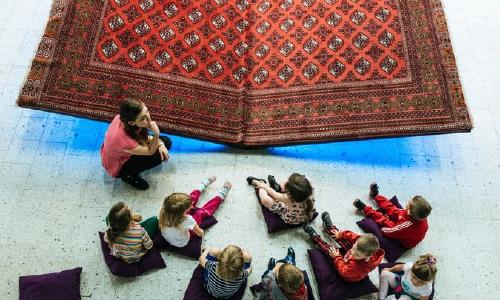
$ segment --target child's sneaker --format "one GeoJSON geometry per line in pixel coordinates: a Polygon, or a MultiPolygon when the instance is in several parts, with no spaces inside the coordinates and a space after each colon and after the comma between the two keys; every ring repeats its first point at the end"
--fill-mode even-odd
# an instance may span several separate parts
{"type": "Polygon", "coordinates": [[[223,186],[218,192],[220,196],[223,200],[227,197],[227,195],[232,188],[232,186],[231,182],[226,181],[223,186]]]}
{"type": "Polygon", "coordinates": [[[353,204],[356,209],[363,210],[366,206],[365,202],[364,204],[360,199],[355,199],[355,202],[354,200],[353,204]]]}
{"type": "Polygon", "coordinates": [[[333,224],[330,217],[329,213],[326,211],[324,212],[323,212],[321,216],[323,223],[324,228],[332,228],[333,226],[333,224]]]}
{"type": "Polygon", "coordinates": [[[266,180],[257,178],[252,176],[248,176],[246,180],[248,181],[246,182],[250,185],[253,185],[253,182],[254,180],[264,182],[262,183],[267,183],[266,180]]]}
{"type": "Polygon", "coordinates": [[[378,183],[373,182],[370,186],[370,191],[369,196],[372,200],[373,199],[379,194],[379,188],[377,184],[378,183]]]}
{"type": "Polygon", "coordinates": [[[304,225],[303,228],[304,231],[309,235],[311,239],[314,239],[315,237],[319,237],[319,235],[312,227],[308,225],[304,225]]]}
{"type": "Polygon", "coordinates": [[[277,192],[282,193],[281,187],[273,175],[268,175],[268,179],[269,185],[271,188],[277,192]]]}

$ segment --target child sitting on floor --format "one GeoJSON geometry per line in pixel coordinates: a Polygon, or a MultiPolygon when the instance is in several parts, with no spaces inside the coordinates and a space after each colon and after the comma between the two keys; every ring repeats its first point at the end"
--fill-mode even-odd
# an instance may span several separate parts
{"type": "Polygon", "coordinates": [[[390,268],[383,269],[380,276],[379,291],[379,299],[385,300],[383,299],[416,300],[427,300],[432,293],[433,289],[433,282],[437,273],[436,264],[436,258],[430,254],[419,256],[419,259],[414,263],[397,264],[390,268]],[[389,286],[394,289],[396,295],[387,296],[389,286]],[[404,272],[403,275],[394,274],[397,272],[404,272]]]}
{"type": "Polygon", "coordinates": [[[255,186],[258,190],[260,200],[261,204],[277,215],[286,223],[292,225],[297,225],[306,223],[311,221],[315,212],[314,206],[313,189],[308,179],[303,175],[296,173],[292,173],[288,179],[288,181],[283,183],[284,192],[282,193],[276,191],[267,184],[265,180],[256,178],[251,176],[247,178],[247,182],[255,186]]]}
{"type": "Polygon", "coordinates": [[[247,250],[231,244],[224,249],[214,248],[208,248],[204,250],[199,259],[199,263],[204,269],[204,274],[205,286],[209,294],[218,299],[225,299],[229,298],[238,292],[246,282],[247,278],[250,274],[252,270],[250,265],[252,258],[247,250]]]}
{"type": "Polygon", "coordinates": [[[112,207],[108,215],[109,226],[104,235],[104,239],[109,245],[112,255],[128,263],[133,263],[138,261],[145,255],[147,251],[153,247],[153,243],[145,229],[137,222],[141,220],[141,217],[137,215],[132,215],[129,207],[123,202],[119,202],[112,207]]]}
{"type": "Polygon", "coordinates": [[[308,226],[303,227],[305,231],[310,237],[314,243],[322,252],[330,257],[333,265],[343,279],[349,282],[356,282],[363,279],[374,269],[379,265],[385,254],[384,250],[380,248],[379,241],[374,235],[370,234],[360,235],[350,231],[340,231],[332,222],[328,213],[324,211],[322,215],[323,223],[323,227],[325,232],[340,245],[340,249],[331,246],[319,236],[319,235],[312,227],[308,226]]]}
{"type": "Polygon", "coordinates": [[[419,242],[423,240],[428,229],[427,217],[430,215],[432,208],[425,198],[418,196],[413,197],[407,204],[406,209],[399,209],[385,197],[379,194],[379,189],[378,184],[374,183],[370,185],[370,198],[376,202],[379,208],[386,212],[382,213],[363,203],[361,200],[357,199],[354,201],[354,205],[357,209],[362,210],[365,216],[374,220],[381,228],[382,233],[386,236],[400,241],[401,245],[406,248],[414,248],[419,242]]]}
{"type": "Polygon", "coordinates": [[[192,234],[202,237],[204,233],[203,229],[199,226],[203,221],[214,213],[226,197],[232,186],[230,182],[225,182],[223,186],[214,198],[210,200],[201,208],[196,208],[197,203],[204,189],[216,180],[216,176],[212,176],[202,181],[199,188],[192,191],[190,195],[182,193],[174,193],[170,195],[165,199],[159,215],[159,225],[163,238],[171,245],[177,247],[185,247],[189,242],[192,234]]]}
{"type": "Polygon", "coordinates": [[[269,259],[268,269],[262,276],[263,289],[259,293],[259,300],[308,300],[308,294],[307,287],[304,282],[304,276],[301,270],[295,266],[295,254],[293,248],[289,247],[287,256],[283,259],[276,262],[274,258],[269,259]]]}

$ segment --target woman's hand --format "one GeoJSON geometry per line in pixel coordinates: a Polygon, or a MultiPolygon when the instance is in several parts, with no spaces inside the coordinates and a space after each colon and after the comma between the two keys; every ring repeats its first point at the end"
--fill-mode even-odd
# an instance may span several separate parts
{"type": "Polygon", "coordinates": [[[153,134],[158,136],[160,133],[160,131],[158,127],[156,122],[155,121],[151,121],[150,123],[150,127],[149,128],[153,133],[153,134]]]}
{"type": "Polygon", "coordinates": [[[160,154],[162,161],[165,161],[169,159],[169,155],[168,150],[165,146],[166,145],[162,144],[160,146],[159,144],[158,150],[160,154]]]}

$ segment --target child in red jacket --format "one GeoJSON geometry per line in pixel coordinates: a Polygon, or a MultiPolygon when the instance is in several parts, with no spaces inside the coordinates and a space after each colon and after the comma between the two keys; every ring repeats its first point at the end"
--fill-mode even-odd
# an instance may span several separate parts
{"type": "Polygon", "coordinates": [[[376,202],[379,208],[386,212],[382,213],[365,204],[361,200],[357,199],[353,203],[356,208],[362,210],[365,216],[374,220],[380,226],[383,233],[386,236],[400,241],[401,245],[406,248],[414,248],[419,242],[423,240],[428,229],[427,217],[430,215],[432,208],[425,198],[418,196],[413,197],[407,204],[406,209],[399,209],[385,197],[379,194],[377,183],[370,184],[370,198],[376,202]]]}
{"type": "Polygon", "coordinates": [[[314,243],[320,250],[331,258],[331,262],[340,275],[345,281],[352,282],[362,281],[371,271],[377,267],[382,260],[385,254],[384,250],[380,248],[378,239],[372,234],[368,234],[360,235],[350,231],[341,231],[332,223],[328,212],[323,212],[322,216],[323,222],[323,227],[325,232],[340,245],[340,249],[333,247],[323,240],[313,228],[307,225],[304,228],[305,232],[310,236],[314,243]]]}

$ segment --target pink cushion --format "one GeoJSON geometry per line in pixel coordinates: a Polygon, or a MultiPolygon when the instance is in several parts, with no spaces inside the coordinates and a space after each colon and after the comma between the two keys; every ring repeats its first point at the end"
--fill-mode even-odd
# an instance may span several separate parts
{"type": "MultiPolygon", "coordinates": [[[[255,189],[256,194],[257,198],[258,201],[261,206],[262,213],[266,224],[268,233],[272,233],[277,232],[282,230],[291,229],[297,228],[302,226],[303,224],[292,225],[290,224],[285,223],[278,215],[272,212],[267,208],[263,205],[261,204],[260,199],[258,192],[258,189],[255,189]]],[[[313,220],[317,217],[318,213],[315,212],[313,216],[313,220]]]]}
{"type": "MultiPolygon", "coordinates": [[[[407,249],[402,246],[397,240],[386,237],[382,232],[379,225],[369,218],[365,218],[355,223],[366,232],[374,234],[378,239],[381,247],[385,252],[385,257],[388,262],[393,262],[397,260],[407,249]]],[[[393,196],[390,200],[394,205],[400,208],[402,207],[399,202],[396,196],[393,196]]]]}
{"type": "Polygon", "coordinates": [[[19,276],[19,299],[22,300],[44,299],[59,300],[80,300],[80,275],[82,271],[81,267],[64,271],[57,273],[52,273],[40,275],[19,276]]]}
{"type": "Polygon", "coordinates": [[[109,246],[104,240],[104,233],[99,232],[100,242],[101,240],[101,246],[105,262],[109,269],[111,273],[117,276],[124,277],[134,277],[151,270],[166,267],[165,263],[159,251],[154,247],[148,250],[141,260],[137,262],[129,264],[111,255],[109,246]]]}
{"type": "MultiPolygon", "coordinates": [[[[153,238],[153,242],[156,248],[160,250],[168,250],[178,254],[193,258],[194,259],[198,259],[201,253],[202,238],[196,236],[192,237],[188,244],[184,247],[177,247],[173,246],[166,241],[161,234],[161,231],[153,238]]],[[[206,230],[214,225],[218,222],[215,217],[211,216],[206,219],[199,225],[202,229],[206,230]]]]}
{"type": "MultiPolygon", "coordinates": [[[[203,268],[199,264],[193,272],[193,274],[184,295],[184,300],[216,300],[218,299],[210,295],[204,286],[203,268]]],[[[246,287],[246,282],[236,294],[226,300],[239,300],[243,299],[244,294],[246,287]]]]}
{"type": "Polygon", "coordinates": [[[358,282],[347,282],[342,279],[328,257],[319,250],[317,249],[308,249],[308,254],[318,285],[320,299],[339,300],[343,300],[347,298],[354,298],[379,291],[370,280],[368,276],[358,282]]]}
{"type": "MultiPolygon", "coordinates": [[[[383,263],[379,265],[378,269],[380,274],[383,269],[386,268],[390,268],[395,265],[400,264],[404,264],[401,262],[397,262],[393,263],[383,263]]],[[[434,292],[435,292],[434,287],[434,282],[433,284],[433,290],[430,296],[429,295],[429,300],[433,300],[434,292]]],[[[389,291],[388,295],[390,295],[394,293],[393,289],[389,287],[389,291]]],[[[396,274],[403,275],[403,272],[396,272],[396,274]]]]}
{"type": "MultiPolygon", "coordinates": [[[[304,282],[307,287],[308,295],[308,300],[315,300],[315,298],[313,292],[308,275],[306,271],[302,271],[302,272],[304,275],[304,282]]],[[[256,296],[256,294],[262,291],[263,289],[263,283],[261,282],[259,283],[254,285],[250,287],[250,289],[253,295],[256,296]]]]}

